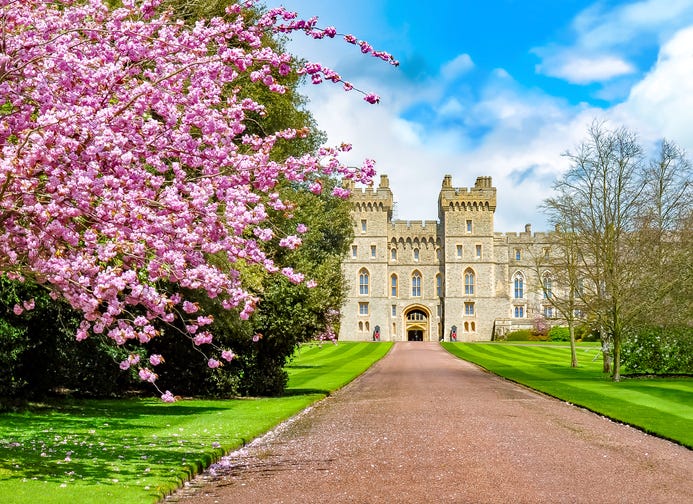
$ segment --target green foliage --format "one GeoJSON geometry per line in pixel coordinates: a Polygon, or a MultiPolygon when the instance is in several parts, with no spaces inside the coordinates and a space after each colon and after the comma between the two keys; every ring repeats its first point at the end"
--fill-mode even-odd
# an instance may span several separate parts
{"type": "Polygon", "coordinates": [[[637,374],[693,374],[693,328],[687,327],[671,328],[646,327],[640,328],[625,341],[622,350],[622,364],[630,373],[637,374]]]}
{"type": "Polygon", "coordinates": [[[568,327],[560,326],[555,326],[550,329],[548,336],[548,341],[570,341],[570,333],[568,327]]]}
{"type": "Polygon", "coordinates": [[[76,341],[75,334],[81,317],[64,302],[53,300],[42,286],[30,282],[22,283],[0,277],[0,410],[9,406],[17,399],[24,400],[43,397],[56,392],[104,397],[116,394],[136,384],[130,375],[119,370],[116,363],[127,353],[127,349],[115,347],[103,337],[96,335],[82,342],[76,341]],[[13,306],[34,299],[35,308],[16,315],[13,310],[13,306]]]}
{"type": "MultiPolygon", "coordinates": [[[[693,418],[690,402],[693,395],[693,378],[678,378],[634,379],[615,382],[603,375],[601,359],[580,358],[580,367],[573,368],[566,364],[570,361],[570,349],[564,344],[507,345],[502,343],[443,343],[444,348],[459,357],[481,366],[494,373],[565,401],[588,409],[608,417],[693,448],[693,434],[690,428],[693,418]]],[[[581,351],[599,357],[599,344],[592,346],[580,346],[581,351]]]]}
{"type": "Polygon", "coordinates": [[[537,334],[534,330],[530,329],[522,329],[518,330],[507,333],[506,341],[543,341],[547,337],[541,334],[537,334]]]}

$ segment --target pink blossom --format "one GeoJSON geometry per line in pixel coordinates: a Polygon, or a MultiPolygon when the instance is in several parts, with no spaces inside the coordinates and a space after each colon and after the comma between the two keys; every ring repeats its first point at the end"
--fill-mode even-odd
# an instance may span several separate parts
{"type": "Polygon", "coordinates": [[[233,351],[227,350],[223,350],[221,354],[221,357],[228,362],[231,362],[235,357],[235,355],[233,351]]]}
{"type": "Polygon", "coordinates": [[[154,383],[158,377],[155,373],[150,370],[146,368],[141,368],[138,373],[141,380],[147,382],[154,383]]]}
{"type": "MultiPolygon", "coordinates": [[[[267,115],[266,106],[249,97],[240,82],[254,81],[271,93],[285,92],[275,75],[307,74],[317,83],[343,83],[340,74],[316,62],[293,71],[291,56],[266,44],[265,34],[301,32],[310,38],[335,37],[335,27],[319,29],[317,18],[303,19],[281,7],[257,14],[254,0],[229,6],[230,19],[200,22],[191,27],[157,11],[158,0],[124,1],[119,9],[107,9],[101,0],[85,2],[47,2],[43,0],[21,0],[3,8],[3,42],[8,48],[0,65],[6,70],[0,88],[0,102],[12,107],[0,124],[0,208],[5,209],[0,239],[0,273],[16,279],[40,278],[53,299],[63,298],[84,315],[75,337],[82,341],[92,332],[107,335],[116,345],[145,344],[158,334],[152,321],[179,322],[196,330],[210,324],[206,314],[190,317],[203,309],[184,293],[198,291],[247,320],[258,301],[247,289],[246,271],[233,265],[253,263],[272,275],[280,272],[295,283],[303,282],[302,274],[273,263],[261,246],[274,237],[268,223],[270,209],[290,215],[294,205],[279,198],[277,187],[286,182],[303,182],[326,176],[368,183],[373,175],[368,167],[353,169],[339,161],[344,149],[323,147],[316,154],[276,162],[275,143],[299,139],[306,133],[292,129],[260,136],[248,132],[248,115],[267,115]],[[218,256],[226,257],[228,267],[218,265],[218,256]]],[[[395,59],[348,34],[345,41],[393,65],[395,59]]],[[[12,307],[17,316],[35,306],[32,299],[12,307]]],[[[157,378],[151,370],[139,369],[140,379],[152,382],[157,378]]],[[[213,341],[210,333],[194,334],[196,344],[213,341]]],[[[290,236],[283,243],[290,248],[299,247],[301,238],[290,236]]],[[[125,370],[138,363],[128,358],[118,364],[125,370]]],[[[378,97],[358,90],[373,104],[378,97]]]]}
{"type": "Polygon", "coordinates": [[[149,361],[152,366],[156,366],[164,362],[164,358],[159,354],[153,354],[149,357],[149,361]]]}
{"type": "Polygon", "coordinates": [[[280,240],[279,244],[281,247],[285,247],[293,250],[297,248],[301,245],[302,241],[300,237],[294,235],[290,235],[280,240]]]}
{"type": "Polygon", "coordinates": [[[176,401],[176,399],[173,395],[169,390],[166,390],[164,394],[161,395],[161,400],[164,402],[168,403],[172,403],[176,401]]]}
{"type": "Polygon", "coordinates": [[[208,367],[211,368],[217,368],[221,365],[220,361],[217,360],[213,358],[210,358],[208,361],[208,367]]]}
{"type": "Polygon", "coordinates": [[[306,282],[306,287],[310,288],[314,288],[317,287],[318,284],[316,280],[312,279],[306,282]]]}
{"type": "Polygon", "coordinates": [[[301,223],[297,225],[296,229],[297,233],[302,234],[306,233],[308,231],[308,227],[304,224],[301,223]]]}

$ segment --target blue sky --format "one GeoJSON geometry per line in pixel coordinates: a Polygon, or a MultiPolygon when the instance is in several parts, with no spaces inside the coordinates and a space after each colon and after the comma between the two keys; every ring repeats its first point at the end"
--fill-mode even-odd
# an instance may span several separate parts
{"type": "Polygon", "coordinates": [[[397,202],[397,218],[410,220],[437,219],[437,194],[444,174],[451,174],[455,186],[472,186],[477,176],[490,175],[499,191],[496,231],[521,231],[528,222],[538,231],[547,227],[538,206],[549,194],[553,180],[569,166],[562,153],[574,149],[584,138],[587,127],[594,119],[635,130],[646,147],[665,137],[693,153],[693,0],[590,1],[568,0],[449,0],[426,3],[407,0],[285,0],[279,3],[305,17],[319,16],[321,26],[335,25],[340,33],[351,33],[394,55],[402,63],[398,69],[361,55],[357,48],[338,41],[316,41],[296,35],[288,48],[299,56],[328,65],[359,88],[381,95],[381,103],[372,107],[355,94],[342,92],[340,86],[305,86],[304,91],[320,127],[327,132],[330,145],[348,141],[354,148],[347,161],[358,165],[363,158],[376,159],[378,172],[388,174],[397,202]]]}

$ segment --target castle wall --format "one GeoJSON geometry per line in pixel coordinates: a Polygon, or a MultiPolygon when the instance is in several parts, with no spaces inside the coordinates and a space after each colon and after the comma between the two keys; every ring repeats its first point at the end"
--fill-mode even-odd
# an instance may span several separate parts
{"type": "Polygon", "coordinates": [[[349,255],[343,263],[343,270],[350,284],[348,298],[342,310],[339,338],[343,340],[372,340],[377,327],[382,341],[404,341],[415,336],[427,340],[450,339],[454,332],[458,341],[490,340],[495,333],[529,325],[534,316],[543,312],[545,304],[533,265],[539,254],[545,253],[548,236],[545,232],[532,235],[530,225],[521,233],[495,233],[494,214],[496,207],[496,190],[490,177],[478,177],[473,188],[453,187],[451,175],[444,178],[438,200],[439,221],[404,221],[392,219],[393,197],[387,176],[383,175],[377,188],[354,189],[351,196],[355,238],[349,255]],[[521,298],[516,298],[515,279],[519,275],[522,279],[521,298]],[[364,286],[364,272],[368,286],[364,286]]]}

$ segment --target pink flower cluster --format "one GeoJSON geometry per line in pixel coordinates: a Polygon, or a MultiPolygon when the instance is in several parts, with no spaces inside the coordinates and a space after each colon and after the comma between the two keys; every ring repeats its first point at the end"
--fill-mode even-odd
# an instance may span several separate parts
{"type": "MultiPolygon", "coordinates": [[[[338,156],[349,147],[323,148],[315,155],[275,162],[270,155],[277,139],[292,139],[306,134],[296,130],[279,131],[260,137],[246,133],[247,113],[265,113],[264,107],[244,93],[242,83],[248,79],[278,93],[285,91],[276,78],[294,71],[292,57],[263,45],[264,32],[303,31],[316,38],[336,36],[335,28],[317,29],[315,19],[301,21],[283,9],[271,9],[258,17],[249,15],[253,0],[229,7],[230,21],[215,19],[191,27],[154,12],[159,0],[123,2],[123,6],[110,11],[102,0],[53,2],[45,0],[0,0],[2,40],[0,55],[0,273],[13,278],[31,278],[47,286],[85,315],[76,337],[83,340],[92,332],[106,334],[120,345],[132,340],[143,344],[158,336],[152,321],[183,318],[196,344],[214,344],[211,333],[197,331],[212,319],[192,315],[201,310],[196,303],[158,289],[163,282],[187,290],[204,291],[226,309],[238,308],[242,318],[248,318],[258,300],[243,288],[243,274],[238,262],[257,264],[272,273],[280,271],[252,236],[264,242],[272,238],[266,207],[290,209],[290,203],[279,200],[275,191],[280,180],[307,182],[326,174],[368,183],[375,174],[371,160],[359,169],[342,165],[338,156]],[[225,255],[227,266],[207,260],[211,256],[225,255]],[[142,315],[130,317],[132,306],[142,315]]],[[[340,83],[337,73],[309,62],[298,72],[340,83]]],[[[394,64],[394,59],[356,40],[362,51],[394,64]]],[[[287,268],[280,272],[296,283],[304,282],[303,275],[287,268]]],[[[142,380],[154,383],[157,375],[144,367],[138,371],[142,380]]],[[[302,241],[296,236],[284,237],[282,245],[294,249],[302,241]]],[[[119,364],[124,370],[137,363],[132,357],[119,364]]],[[[31,307],[31,301],[14,307],[15,314],[31,307]]],[[[152,366],[162,363],[162,356],[149,357],[152,366]]],[[[344,198],[347,192],[339,188],[333,194],[344,198]]],[[[369,93],[365,100],[374,103],[378,98],[369,93]]],[[[174,397],[167,391],[161,395],[165,401],[174,397]]],[[[233,353],[221,357],[229,362],[233,353]]]]}

